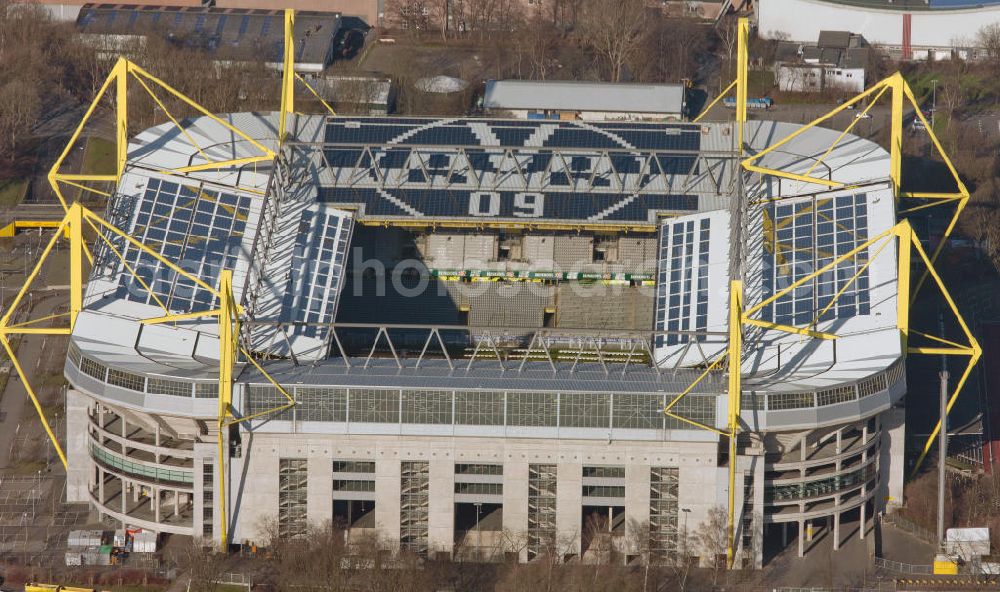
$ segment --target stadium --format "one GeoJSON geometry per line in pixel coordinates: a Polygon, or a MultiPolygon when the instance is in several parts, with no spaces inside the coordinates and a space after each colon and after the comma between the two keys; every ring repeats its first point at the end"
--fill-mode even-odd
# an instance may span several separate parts
{"type": "MultiPolygon", "coordinates": [[[[226,545],[308,534],[310,526],[334,522],[348,538],[432,557],[600,562],[728,556],[733,565],[760,566],[766,551],[797,543],[800,557],[814,525],[827,525],[839,545],[842,521],[859,522],[862,538],[872,517],[903,494],[905,354],[942,352],[908,345],[911,250],[934,270],[907,223],[897,219],[900,159],[870,140],[813,125],[758,121],[696,123],[368,117],[296,114],[285,93],[280,112],[200,116],[147,128],[119,146],[120,166],[103,217],[73,203],[48,248],[65,232],[71,237],[71,269],[83,269],[84,254],[92,255],[89,280],[71,287],[66,428],[67,502],[88,502],[106,521],[226,545]],[[721,526],[728,549],[695,544],[693,534],[721,526]],[[89,251],[83,245],[83,221],[99,230],[89,251]]],[[[891,91],[897,121],[906,86],[897,74],[840,107],[891,91]]],[[[110,77],[133,75],[166,85],[122,59],[110,77]]],[[[0,336],[34,331],[1,318],[0,336]]],[[[79,185],[83,176],[58,174],[58,161],[50,180],[79,185]]],[[[286,52],[284,93],[291,88],[291,56],[286,52]]],[[[970,367],[979,349],[968,330],[970,367]]]]}

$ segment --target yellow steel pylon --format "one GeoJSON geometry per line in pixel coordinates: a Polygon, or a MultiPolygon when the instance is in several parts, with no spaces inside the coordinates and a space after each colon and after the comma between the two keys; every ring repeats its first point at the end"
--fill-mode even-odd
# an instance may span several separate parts
{"type": "MultiPolygon", "coordinates": [[[[969,362],[949,400],[947,408],[949,412],[981,354],[966,324],[933,266],[945,246],[970,198],[970,193],[923,113],[910,87],[901,74],[897,72],[873,85],[864,91],[761,151],[743,160],[743,166],[747,171],[835,188],[848,188],[844,183],[810,175],[861,119],[855,118],[803,175],[756,164],[760,159],[791,141],[811,128],[820,125],[841,112],[870,97],[863,113],[867,113],[884,95],[889,94],[891,107],[890,142],[890,177],[897,202],[907,199],[931,200],[927,203],[899,210],[899,215],[926,208],[954,202],[956,206],[944,234],[932,254],[928,257],[913,233],[914,247],[927,267],[911,290],[909,283],[909,269],[910,253],[900,249],[900,258],[905,257],[907,275],[898,275],[900,317],[909,316],[909,308],[928,278],[932,277],[942,292],[962,331],[969,340],[969,345],[960,350],[949,349],[948,353],[969,356],[969,362]],[[907,104],[913,109],[916,118],[923,124],[935,150],[946,166],[955,185],[955,190],[946,192],[922,192],[906,190],[903,186],[902,174],[903,146],[903,120],[907,104]]],[[[920,467],[941,428],[940,419],[929,436],[913,470],[914,474],[920,467]]],[[[939,355],[942,348],[908,347],[903,350],[908,353],[939,355]]],[[[920,334],[929,339],[943,341],[939,336],[920,334]]],[[[908,331],[903,333],[904,344],[909,335],[908,331]]]]}
{"type": "Polygon", "coordinates": [[[740,428],[741,388],[742,338],[744,314],[743,309],[743,284],[741,280],[731,280],[730,285],[728,324],[729,335],[727,352],[728,364],[728,460],[729,464],[728,479],[727,563],[728,567],[732,567],[734,562],[735,526],[735,484],[737,469],[737,439],[740,428]]]}
{"type": "MultiPolygon", "coordinates": [[[[835,303],[850,285],[854,284],[870,263],[881,254],[892,241],[896,241],[898,289],[897,296],[897,325],[904,354],[922,354],[963,356],[969,358],[966,368],[947,401],[950,409],[982,354],[980,345],[965,322],[930,258],[924,250],[919,238],[906,219],[887,230],[873,237],[752,306],[744,308],[742,300],[742,282],[734,279],[730,284],[729,315],[729,335],[725,354],[717,359],[664,409],[665,414],[728,438],[729,476],[727,536],[727,561],[731,568],[734,562],[735,534],[736,443],[740,432],[741,398],[742,391],[740,369],[742,350],[742,331],[744,326],[752,326],[821,339],[836,339],[837,335],[802,327],[792,327],[754,318],[761,310],[805,284],[874,248],[875,252],[862,268],[858,269],[832,299],[835,303]],[[911,281],[911,252],[915,252],[944,298],[961,329],[966,343],[960,343],[913,330],[910,325],[911,281]],[[728,387],[727,430],[723,431],[679,416],[670,410],[715,368],[721,367],[724,359],[728,367],[728,387]],[[916,334],[941,344],[933,347],[909,345],[910,334],[916,334]]],[[[928,452],[941,425],[930,436],[917,463],[918,467],[928,452]]]]}
{"type": "Polygon", "coordinates": [[[294,402],[292,396],[265,371],[246,349],[239,346],[239,326],[242,309],[236,302],[232,287],[232,271],[221,271],[218,289],[191,274],[75,201],[63,217],[28,277],[0,319],[0,341],[36,410],[46,432],[64,467],[68,469],[66,455],[47,419],[33,387],[11,344],[11,337],[19,335],[70,335],[83,306],[84,266],[84,224],[95,230],[98,237],[147,291],[154,294],[147,283],[137,274],[106,234],[114,235],[128,242],[130,246],[157,260],[170,270],[213,294],[220,305],[214,310],[177,314],[171,314],[157,297],[152,297],[164,311],[164,316],[142,320],[144,324],[168,323],[213,316],[217,316],[220,344],[218,438],[222,540],[224,545],[228,535],[225,502],[225,437],[228,426],[288,409],[294,402]],[[69,241],[70,265],[69,276],[69,311],[18,323],[11,321],[51,253],[57,241],[62,238],[69,241]],[[288,403],[250,416],[234,418],[232,412],[234,373],[240,352],[244,355],[242,362],[249,362],[286,397],[288,403]],[[64,326],[46,327],[40,324],[65,317],[67,321],[64,326]]]}
{"type": "Polygon", "coordinates": [[[182,174],[200,171],[222,169],[257,162],[272,161],[275,156],[275,152],[224,120],[213,114],[190,98],[139,66],[124,58],[119,58],[97,93],[63,150],[48,173],[48,181],[60,203],[68,212],[69,206],[61,187],[65,185],[107,197],[108,193],[86,185],[85,182],[118,182],[126,167],[128,142],[128,97],[131,81],[148,94],[183,137],[195,150],[201,159],[198,163],[160,172],[182,174]],[[115,107],[115,171],[111,173],[62,173],[61,167],[103,98],[114,83],[115,107]],[[254,148],[260,154],[240,158],[214,159],[199,145],[188,131],[168,109],[154,89],[174,97],[202,115],[211,119],[254,148]]]}
{"type": "Polygon", "coordinates": [[[742,156],[745,124],[747,120],[748,76],[748,64],[749,22],[747,18],[742,17],[737,20],[737,59],[735,79],[706,106],[702,110],[700,114],[691,121],[695,123],[699,122],[717,103],[735,89],[735,119],[737,126],[737,150],[742,156]]]}
{"type": "Polygon", "coordinates": [[[283,143],[286,139],[287,123],[288,117],[294,114],[294,83],[296,76],[294,69],[294,10],[286,9],[284,13],[284,32],[283,65],[279,128],[278,136],[279,142],[283,143]]]}
{"type": "Polygon", "coordinates": [[[227,547],[229,538],[226,475],[228,467],[226,460],[228,456],[227,443],[228,428],[233,425],[285,410],[296,404],[294,398],[263,369],[247,350],[239,345],[240,321],[243,311],[236,301],[232,285],[232,272],[224,269],[220,274],[219,285],[216,293],[220,306],[212,310],[173,314],[142,320],[142,324],[161,324],[217,316],[220,353],[219,368],[217,434],[217,469],[219,488],[220,526],[220,539],[223,550],[227,547]],[[244,355],[243,361],[250,363],[287,399],[287,403],[255,414],[236,418],[232,412],[233,389],[236,366],[241,363],[239,353],[244,355]]]}
{"type": "MultiPolygon", "coordinates": [[[[93,260],[83,236],[85,223],[150,295],[163,312],[164,316],[143,320],[147,324],[174,322],[217,315],[220,342],[218,428],[218,469],[220,485],[221,541],[224,549],[228,540],[228,520],[226,506],[226,432],[230,426],[283,411],[295,404],[293,397],[266,372],[247,350],[239,345],[239,323],[243,311],[234,298],[231,269],[221,271],[218,288],[213,287],[138,241],[77,202],[69,203],[61,191],[64,185],[107,197],[111,194],[83,184],[87,182],[119,182],[126,168],[128,141],[128,102],[129,80],[136,82],[154,101],[201,158],[199,163],[159,172],[180,175],[275,160],[276,153],[132,62],[119,58],[48,174],[48,181],[65,211],[62,221],[40,222],[16,221],[0,230],[0,236],[11,236],[22,228],[53,228],[55,232],[25,282],[0,319],[0,342],[13,364],[64,467],[68,469],[66,456],[44,413],[43,409],[10,342],[11,336],[35,334],[70,335],[83,306],[84,259],[93,260]],[[219,309],[173,315],[105,234],[116,235],[176,273],[213,294],[219,303],[219,309]],[[60,236],[70,242],[69,312],[14,324],[12,319],[60,236]],[[71,174],[59,170],[113,82],[115,91],[115,172],[102,174],[84,172],[71,174]],[[153,88],[158,88],[229,130],[233,135],[254,147],[261,154],[239,158],[212,159],[160,99],[153,88]],[[288,400],[287,404],[236,419],[231,412],[235,366],[248,361],[288,400]],[[41,323],[66,316],[68,323],[60,327],[41,327],[41,323]]],[[[294,10],[285,10],[284,62],[278,143],[284,142],[287,132],[287,119],[294,111],[294,10]]],[[[259,194],[258,189],[237,188],[259,194]]]]}

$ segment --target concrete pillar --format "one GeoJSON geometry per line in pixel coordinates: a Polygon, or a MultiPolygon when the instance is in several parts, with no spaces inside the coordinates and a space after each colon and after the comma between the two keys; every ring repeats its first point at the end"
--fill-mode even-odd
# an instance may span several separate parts
{"type": "Polygon", "coordinates": [[[787,547],[788,541],[788,523],[782,523],[782,548],[787,547]]]}
{"type": "Polygon", "coordinates": [[[860,507],[860,521],[859,538],[863,540],[865,538],[866,524],[866,507],[867,503],[862,503],[860,507]]]}
{"type": "Polygon", "coordinates": [[[430,553],[442,552],[450,556],[454,546],[454,461],[449,459],[431,460],[429,464],[429,497],[428,520],[428,547],[430,553]]]}
{"type": "Polygon", "coordinates": [[[582,465],[578,463],[567,462],[558,464],[557,477],[556,516],[556,545],[564,555],[569,554],[581,555],[582,474],[582,465]]]}
{"type": "MultiPolygon", "coordinates": [[[[835,512],[833,516],[833,550],[839,550],[840,534],[840,512],[835,512]]],[[[837,503],[839,507],[839,498],[837,503]]]]}
{"type": "Polygon", "coordinates": [[[123,479],[119,479],[121,488],[121,496],[120,494],[121,502],[121,514],[127,514],[127,500],[126,481],[123,479]]]}
{"type": "MultiPolygon", "coordinates": [[[[202,457],[196,457],[194,464],[194,479],[192,491],[192,518],[193,530],[195,539],[202,539],[204,535],[203,525],[204,521],[204,488],[205,484],[204,475],[204,465],[211,462],[209,459],[202,457]]],[[[175,514],[177,511],[178,501],[177,499],[179,492],[175,492],[175,514]]],[[[198,445],[195,445],[195,449],[198,450],[198,445]]]]}
{"type": "Polygon", "coordinates": [[[627,553],[634,554],[641,552],[638,543],[646,537],[647,533],[639,532],[635,529],[641,529],[648,524],[650,516],[650,468],[648,464],[627,464],[625,468],[625,509],[626,531],[625,540],[628,547],[627,553]]]}
{"type": "Polygon", "coordinates": [[[106,503],[105,492],[105,479],[106,479],[104,470],[98,466],[98,474],[99,478],[98,487],[98,498],[102,506],[106,503]]]}
{"type": "MultiPolygon", "coordinates": [[[[514,541],[525,540],[528,526],[528,463],[523,461],[507,460],[504,464],[503,502],[502,525],[507,534],[508,540],[514,541]]],[[[521,547],[519,561],[527,561],[527,549],[521,547]]]]}
{"type": "Polygon", "coordinates": [[[400,536],[400,461],[396,459],[378,459],[376,463],[375,490],[377,500],[374,511],[377,532],[394,546],[398,545],[400,536]]]}
{"type": "Polygon", "coordinates": [[[798,557],[804,557],[805,553],[805,549],[804,545],[805,541],[805,522],[800,520],[798,523],[798,557]]]}
{"type": "Polygon", "coordinates": [[[332,489],[333,485],[332,464],[332,457],[325,455],[324,450],[315,448],[310,448],[307,464],[308,475],[307,484],[307,522],[312,525],[321,525],[333,519],[333,508],[332,489]]]}
{"type": "Polygon", "coordinates": [[[173,513],[175,517],[179,515],[179,502],[180,492],[174,490],[173,495],[173,513]]]}
{"type": "Polygon", "coordinates": [[[160,506],[161,498],[161,491],[158,489],[154,489],[152,499],[154,514],[154,519],[157,523],[161,521],[161,510],[160,506]]]}
{"type": "MultiPolygon", "coordinates": [[[[66,433],[65,452],[68,464],[68,469],[66,477],[66,492],[67,502],[89,502],[89,482],[91,478],[94,464],[90,457],[89,446],[90,435],[88,435],[90,419],[87,406],[93,401],[75,389],[68,389],[66,395],[66,433]]],[[[103,424],[103,414],[98,414],[99,422],[103,424]]]]}

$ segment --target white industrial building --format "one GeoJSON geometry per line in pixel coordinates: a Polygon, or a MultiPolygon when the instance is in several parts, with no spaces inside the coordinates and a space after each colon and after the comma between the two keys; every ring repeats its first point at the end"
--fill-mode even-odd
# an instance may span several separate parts
{"type": "MultiPolygon", "coordinates": [[[[149,128],[132,140],[126,170],[106,215],[130,235],[214,284],[221,268],[233,270],[235,297],[248,312],[240,341],[293,396],[295,406],[229,428],[224,459],[217,458],[218,337],[215,320],[149,326],[140,321],[163,312],[118,260],[99,249],[67,357],[68,502],[88,502],[101,516],[155,532],[221,540],[220,460],[225,468],[228,541],[261,541],[269,519],[288,537],[331,519],[347,530],[349,540],[373,535],[386,547],[435,556],[515,557],[527,561],[545,554],[596,562],[607,549],[652,560],[713,554],[681,542],[727,502],[729,463],[734,461],[737,551],[744,565],[760,565],[766,533],[806,551],[805,533],[813,523],[829,523],[839,545],[842,519],[866,523],[891,499],[902,499],[904,360],[897,320],[895,245],[888,245],[883,256],[850,260],[763,308],[760,318],[837,332],[837,341],[821,341],[760,328],[747,331],[741,370],[743,390],[737,457],[729,461],[718,431],[727,425],[726,370],[704,367],[726,349],[730,279],[743,279],[747,307],[896,224],[888,153],[870,141],[847,134],[824,159],[824,176],[849,188],[833,190],[796,181],[741,176],[733,123],[706,124],[298,116],[276,167],[251,166],[178,175],[163,171],[213,158],[249,156],[251,147],[208,118],[194,119],[187,131],[209,154],[200,154],[168,125],[149,128]],[[666,415],[663,409],[705,371],[706,377],[666,415]]],[[[208,310],[213,295],[124,243],[123,254],[169,311],[208,310]]],[[[815,127],[758,164],[802,174],[838,137],[837,132],[815,127]]],[[[255,368],[245,363],[237,370],[234,415],[261,413],[285,400],[255,368]]],[[[748,121],[746,140],[751,153],[800,128],[793,123],[748,121]]],[[[235,114],[230,122],[275,149],[273,114],[235,114]]]]}
{"type": "Polygon", "coordinates": [[[949,59],[954,51],[964,59],[976,59],[981,53],[977,37],[982,26],[1000,22],[1000,4],[994,0],[861,0],[848,1],[824,0],[760,0],[757,4],[757,21],[759,34],[767,38],[809,43],[817,39],[822,30],[842,30],[861,35],[873,45],[879,46],[904,59],[949,59]]]}
{"type": "Polygon", "coordinates": [[[685,87],[681,84],[654,84],[565,81],[499,80],[488,80],[486,86],[482,106],[487,114],[498,116],[511,116],[524,119],[574,119],[600,121],[607,120],[638,120],[657,121],[682,120],[685,107],[685,87]]]}
{"type": "Polygon", "coordinates": [[[870,51],[867,41],[861,36],[845,31],[821,31],[818,39],[813,46],[787,41],[779,43],[776,51],[775,66],[775,84],[781,91],[802,92],[818,92],[826,90],[833,90],[856,94],[865,90],[865,74],[870,51]]]}

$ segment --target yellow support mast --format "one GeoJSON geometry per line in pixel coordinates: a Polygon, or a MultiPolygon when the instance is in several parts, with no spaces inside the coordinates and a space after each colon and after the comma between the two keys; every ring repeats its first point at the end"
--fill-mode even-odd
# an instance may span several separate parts
{"type": "Polygon", "coordinates": [[[220,274],[219,290],[221,295],[218,316],[219,343],[220,347],[218,401],[218,420],[217,424],[218,436],[217,462],[220,516],[220,541],[222,549],[226,551],[228,544],[228,529],[226,476],[227,464],[226,459],[228,455],[227,446],[228,419],[231,415],[231,407],[233,390],[234,368],[236,361],[238,327],[238,313],[232,289],[232,272],[224,269],[220,274]]]}
{"type": "Polygon", "coordinates": [[[279,132],[278,137],[279,143],[283,143],[286,139],[288,118],[294,114],[294,85],[295,81],[294,60],[295,45],[294,36],[294,10],[287,8],[284,12],[284,43],[282,84],[280,110],[279,132]]]}
{"type": "MultiPolygon", "coordinates": [[[[126,168],[128,143],[128,99],[131,81],[148,94],[188,143],[192,145],[204,162],[163,172],[183,174],[205,170],[223,169],[255,162],[272,161],[276,153],[225,120],[213,114],[190,98],[134,63],[124,58],[119,58],[88,108],[66,145],[47,175],[49,183],[66,212],[71,208],[62,191],[64,185],[106,197],[108,193],[83,184],[83,182],[103,182],[118,183],[126,168]],[[71,150],[80,139],[84,130],[104,96],[109,92],[114,83],[115,111],[115,171],[111,173],[63,173],[61,169],[71,150]],[[236,137],[245,142],[260,154],[245,157],[212,159],[194,139],[165,105],[156,91],[172,96],[201,115],[224,127],[236,137]]],[[[85,247],[84,251],[89,259],[90,255],[85,247]]]]}
{"type": "Polygon", "coordinates": [[[736,100],[737,150],[742,156],[744,148],[744,130],[747,117],[747,103],[748,93],[747,89],[748,69],[748,44],[749,28],[748,19],[744,17],[738,20],[737,29],[738,40],[736,82],[736,100]]]}
{"type": "Polygon", "coordinates": [[[749,22],[747,18],[742,17],[737,20],[737,56],[736,71],[734,80],[708,104],[692,122],[697,123],[721,100],[735,89],[735,121],[737,125],[737,150],[742,156],[744,147],[743,144],[744,128],[747,120],[748,74],[749,52],[748,48],[749,38],[749,22]]]}
{"type": "MultiPolygon", "coordinates": [[[[288,409],[295,404],[293,397],[270,376],[239,343],[240,308],[233,293],[231,269],[220,272],[218,289],[191,274],[78,203],[69,203],[61,191],[63,185],[109,197],[109,193],[81,184],[85,182],[119,182],[128,162],[128,100],[130,79],[139,84],[201,157],[204,162],[160,172],[183,175],[197,171],[228,168],[254,162],[273,161],[276,153],[132,62],[119,58],[48,174],[48,180],[65,211],[62,221],[15,221],[0,230],[0,236],[14,235],[21,228],[52,228],[55,232],[16,296],[0,317],[0,344],[11,360],[64,467],[68,468],[67,458],[47,419],[10,340],[10,336],[38,334],[71,335],[83,306],[83,293],[85,278],[84,259],[92,259],[84,238],[85,223],[121,262],[128,273],[132,274],[163,310],[163,316],[140,321],[145,324],[168,323],[217,316],[220,346],[217,429],[221,547],[226,549],[229,533],[226,485],[227,434],[230,426],[288,409]],[[157,260],[169,269],[211,293],[218,299],[219,307],[213,310],[172,315],[105,234],[117,235],[130,245],[157,260]],[[69,312],[14,324],[13,317],[60,236],[70,240],[69,312]],[[62,166],[103,97],[110,92],[113,84],[115,103],[115,172],[101,174],[61,172],[62,166]],[[154,88],[167,93],[224,127],[259,151],[259,155],[236,158],[214,159],[199,145],[157,95],[154,88]],[[241,351],[249,362],[287,399],[287,403],[251,416],[234,418],[232,412],[234,369],[241,351]],[[65,327],[43,327],[40,323],[65,316],[69,319],[65,327]]],[[[287,135],[287,117],[294,113],[294,10],[285,10],[285,43],[279,144],[287,135]]]]}
{"type": "Polygon", "coordinates": [[[729,333],[727,353],[728,361],[728,460],[729,466],[727,540],[727,564],[730,569],[733,567],[735,558],[735,497],[737,466],[737,440],[740,427],[741,390],[742,334],[744,318],[743,307],[743,284],[741,280],[731,280],[730,285],[729,310],[729,333]]]}

